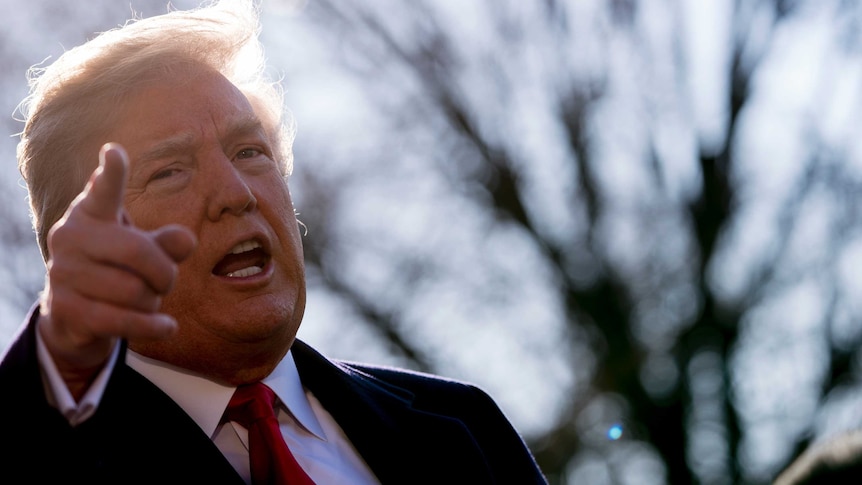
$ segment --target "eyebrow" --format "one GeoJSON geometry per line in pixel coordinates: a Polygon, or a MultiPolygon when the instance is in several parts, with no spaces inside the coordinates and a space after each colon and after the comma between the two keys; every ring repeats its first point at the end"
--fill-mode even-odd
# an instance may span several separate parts
{"type": "Polygon", "coordinates": [[[194,135],[190,133],[181,133],[174,136],[162,140],[141,154],[138,158],[139,163],[156,160],[176,154],[186,149],[194,144],[194,135]]]}
{"type": "Polygon", "coordinates": [[[261,134],[266,136],[267,132],[260,118],[254,114],[250,113],[241,117],[231,120],[225,133],[226,137],[239,136],[251,134],[261,134]]]}
{"type": "MultiPolygon", "coordinates": [[[[146,162],[156,160],[174,155],[183,152],[196,143],[196,138],[194,134],[190,133],[181,133],[167,138],[160,141],[144,152],[138,158],[138,162],[146,162]]],[[[226,137],[232,137],[243,136],[251,134],[259,134],[268,139],[267,133],[261,120],[255,114],[249,114],[230,121],[226,130],[224,130],[226,137]]]]}

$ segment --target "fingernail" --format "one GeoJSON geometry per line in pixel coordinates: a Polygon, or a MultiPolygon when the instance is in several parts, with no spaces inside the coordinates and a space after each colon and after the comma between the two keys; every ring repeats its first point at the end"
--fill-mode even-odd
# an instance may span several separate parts
{"type": "Polygon", "coordinates": [[[166,314],[159,314],[155,321],[156,323],[157,330],[165,337],[173,335],[177,329],[177,323],[175,319],[171,316],[166,314]]]}
{"type": "Polygon", "coordinates": [[[150,311],[157,312],[161,309],[162,300],[162,297],[160,296],[156,296],[154,301],[153,303],[153,307],[150,311]]]}

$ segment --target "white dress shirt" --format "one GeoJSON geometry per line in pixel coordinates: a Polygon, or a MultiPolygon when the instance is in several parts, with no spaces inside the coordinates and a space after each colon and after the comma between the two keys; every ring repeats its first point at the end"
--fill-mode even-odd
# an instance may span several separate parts
{"type": "MultiPolygon", "coordinates": [[[[274,391],[281,404],[276,412],[280,428],[288,446],[300,465],[317,484],[375,484],[379,482],[332,416],[323,407],[310,391],[303,388],[292,355],[289,351],[273,372],[262,381],[274,391]]],[[[247,430],[235,422],[222,423],[221,418],[236,387],[225,386],[188,371],[141,355],[129,350],[126,357],[127,364],[152,382],[182,407],[212,440],[247,483],[251,483],[249,462],[247,430]]],[[[107,384],[107,378],[116,362],[119,345],[115,349],[108,363],[80,401],[76,403],[64,383],[37,331],[38,353],[49,401],[62,412],[73,426],[87,420],[95,411],[107,384]]]]}

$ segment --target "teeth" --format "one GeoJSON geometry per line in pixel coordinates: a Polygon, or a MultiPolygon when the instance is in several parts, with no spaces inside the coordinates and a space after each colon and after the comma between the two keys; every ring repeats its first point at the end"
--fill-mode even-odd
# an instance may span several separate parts
{"type": "Polygon", "coordinates": [[[249,241],[245,241],[238,244],[233,248],[231,249],[230,254],[238,254],[252,250],[261,247],[260,243],[256,241],[253,240],[249,241]]]}
{"type": "Polygon", "coordinates": [[[260,273],[262,271],[261,267],[253,266],[251,267],[245,268],[234,272],[228,273],[226,277],[237,278],[246,277],[260,273]]]}

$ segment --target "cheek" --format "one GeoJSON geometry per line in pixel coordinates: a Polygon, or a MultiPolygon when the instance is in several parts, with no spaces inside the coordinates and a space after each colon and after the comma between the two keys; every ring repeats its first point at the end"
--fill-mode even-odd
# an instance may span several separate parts
{"type": "Polygon", "coordinates": [[[276,182],[268,186],[264,194],[258,196],[260,203],[262,198],[266,199],[266,204],[261,204],[261,210],[269,210],[270,214],[270,220],[274,227],[278,227],[280,232],[286,231],[292,234],[298,232],[295,212],[287,185],[283,179],[279,178],[276,182]]]}
{"type": "Polygon", "coordinates": [[[271,226],[277,235],[285,257],[285,261],[289,263],[293,266],[301,267],[303,263],[303,254],[301,236],[301,231],[289,195],[285,190],[281,190],[278,197],[274,197],[269,200],[273,203],[268,207],[269,212],[266,216],[269,221],[271,226]]]}
{"type": "Polygon", "coordinates": [[[181,321],[186,321],[194,318],[195,313],[191,312],[191,308],[200,308],[195,297],[199,292],[195,290],[196,283],[189,279],[190,272],[184,269],[181,264],[179,274],[171,291],[163,297],[161,311],[168,313],[181,321]]]}
{"type": "Polygon", "coordinates": [[[136,227],[143,230],[150,231],[157,229],[165,224],[163,220],[166,213],[150,206],[127,204],[127,212],[131,223],[136,227]]]}
{"type": "Polygon", "coordinates": [[[152,197],[141,197],[134,199],[126,199],[125,206],[132,222],[137,228],[148,231],[152,231],[169,224],[180,224],[196,232],[202,210],[200,198],[189,195],[194,191],[188,190],[179,197],[168,197],[164,198],[152,197]]]}
{"type": "Polygon", "coordinates": [[[302,259],[302,243],[301,239],[300,228],[292,209],[280,211],[275,217],[274,227],[285,251],[300,260],[302,259]]]}

